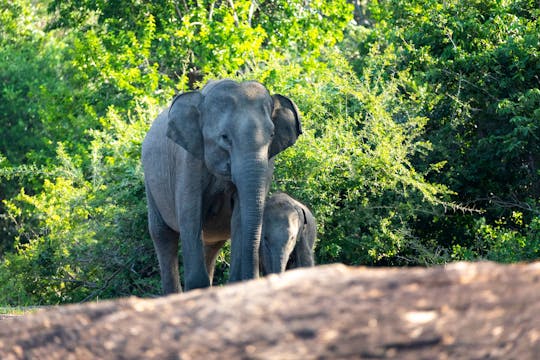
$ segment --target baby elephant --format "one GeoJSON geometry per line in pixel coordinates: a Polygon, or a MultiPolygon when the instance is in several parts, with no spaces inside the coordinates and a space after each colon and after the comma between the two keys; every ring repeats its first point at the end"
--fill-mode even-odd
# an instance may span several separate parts
{"type": "Polygon", "coordinates": [[[263,275],[283,272],[287,269],[302,267],[309,267],[314,265],[313,249],[316,236],[316,225],[314,217],[308,208],[285,193],[276,193],[267,199],[264,211],[263,225],[260,249],[260,267],[263,275]]]}

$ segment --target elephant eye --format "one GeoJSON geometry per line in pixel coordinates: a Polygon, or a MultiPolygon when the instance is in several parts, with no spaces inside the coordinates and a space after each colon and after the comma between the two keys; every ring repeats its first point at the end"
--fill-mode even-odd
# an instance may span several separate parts
{"type": "Polygon", "coordinates": [[[226,134],[222,134],[221,137],[222,142],[227,145],[231,145],[231,141],[228,135],[226,134]]]}

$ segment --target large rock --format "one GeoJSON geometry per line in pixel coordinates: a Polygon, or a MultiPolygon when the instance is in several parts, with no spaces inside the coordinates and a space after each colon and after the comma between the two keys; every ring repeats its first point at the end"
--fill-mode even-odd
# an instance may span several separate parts
{"type": "Polygon", "coordinates": [[[0,320],[0,359],[350,359],[394,358],[399,359],[540,359],[540,264],[503,266],[490,263],[459,263],[443,267],[424,269],[417,268],[381,269],[353,268],[337,265],[291,271],[284,274],[249,282],[155,299],[127,299],[54,308],[23,317],[0,320]]]}

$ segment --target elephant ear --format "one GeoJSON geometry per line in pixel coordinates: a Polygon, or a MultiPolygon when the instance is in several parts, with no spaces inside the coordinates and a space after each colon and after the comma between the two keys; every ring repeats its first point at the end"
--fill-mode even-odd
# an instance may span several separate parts
{"type": "Polygon", "coordinates": [[[194,156],[199,159],[204,159],[203,140],[200,124],[200,120],[201,114],[199,110],[199,106],[204,98],[200,92],[188,92],[179,95],[174,99],[170,107],[168,115],[168,123],[167,136],[194,156]]]}
{"type": "Polygon", "coordinates": [[[272,96],[274,105],[273,106],[272,120],[273,120],[275,128],[275,133],[269,152],[269,157],[271,158],[295,143],[299,135],[302,133],[299,112],[297,107],[292,100],[282,95],[276,94],[272,96]]]}
{"type": "Polygon", "coordinates": [[[306,236],[305,231],[306,233],[307,227],[307,223],[308,219],[307,215],[305,211],[302,207],[297,207],[297,211],[299,216],[299,221],[300,221],[298,234],[297,235],[297,239],[305,238],[306,236]]]}

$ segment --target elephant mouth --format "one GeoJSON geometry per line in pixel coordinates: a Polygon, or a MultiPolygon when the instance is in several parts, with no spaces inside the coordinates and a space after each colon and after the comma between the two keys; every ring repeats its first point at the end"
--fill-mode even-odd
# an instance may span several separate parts
{"type": "Polygon", "coordinates": [[[218,177],[224,180],[231,181],[232,177],[231,169],[230,165],[226,164],[218,164],[217,166],[214,164],[207,164],[208,167],[211,173],[217,177],[218,177]]]}
{"type": "Polygon", "coordinates": [[[232,178],[230,174],[217,174],[218,177],[224,181],[232,181],[232,178]]]}
{"type": "Polygon", "coordinates": [[[230,171],[229,169],[229,171],[217,169],[216,168],[213,172],[216,177],[218,177],[223,180],[230,181],[232,180],[232,175],[230,171]]]}

